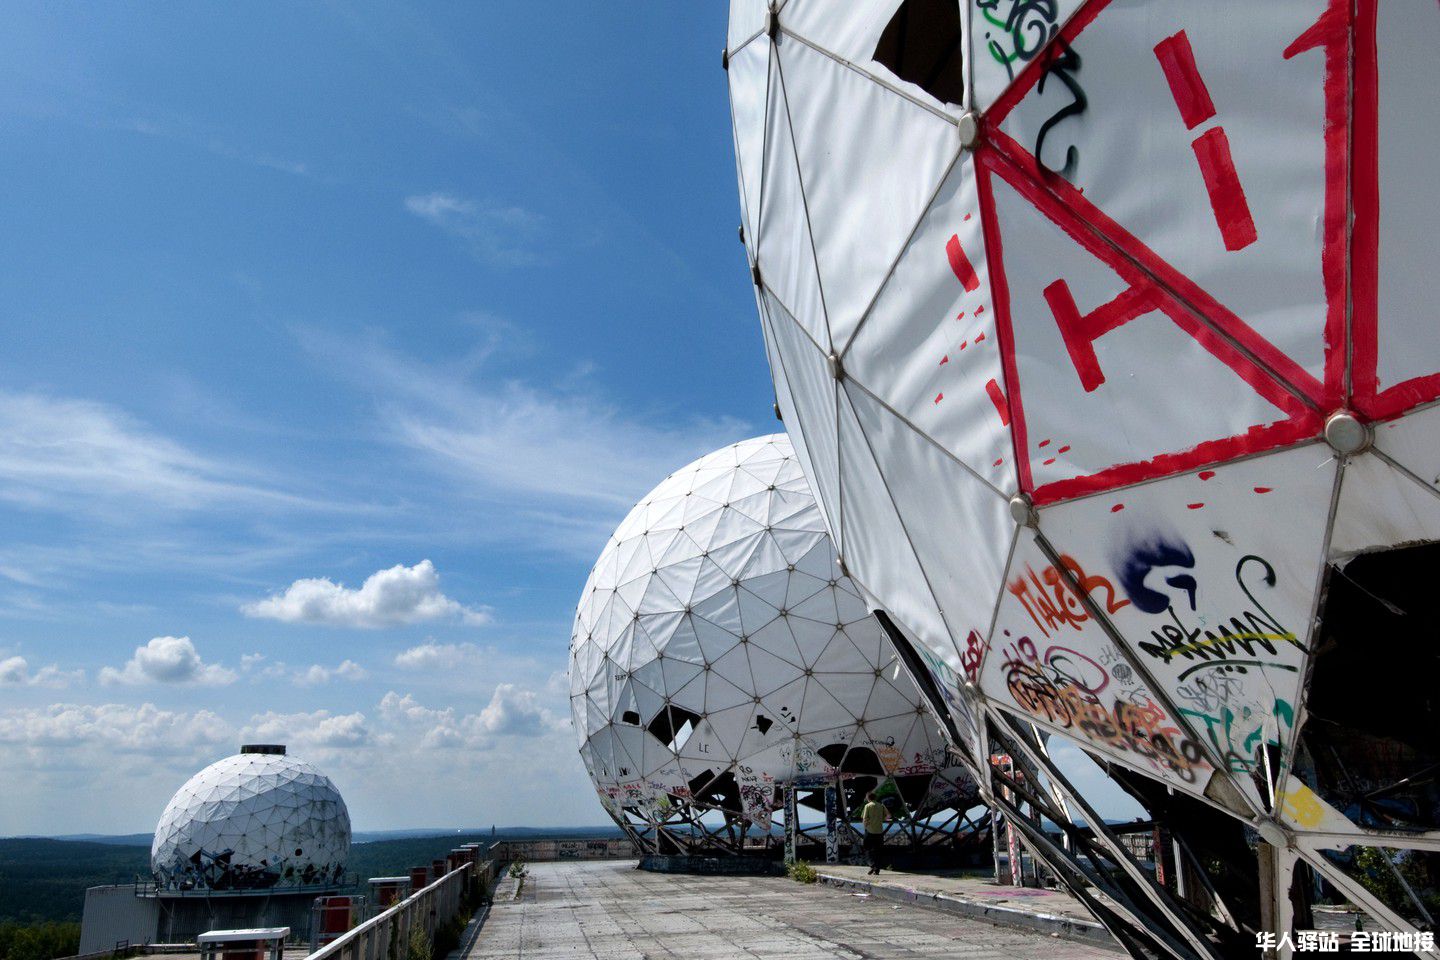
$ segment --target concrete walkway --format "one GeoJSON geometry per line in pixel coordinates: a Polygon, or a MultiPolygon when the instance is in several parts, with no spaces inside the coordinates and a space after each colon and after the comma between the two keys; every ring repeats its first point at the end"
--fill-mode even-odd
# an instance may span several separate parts
{"type": "Polygon", "coordinates": [[[962,871],[936,871],[920,873],[887,870],[877,876],[869,876],[865,865],[821,864],[815,866],[822,881],[848,890],[865,892],[889,901],[926,906],[973,918],[1059,936],[1121,952],[1118,944],[1083,904],[1064,890],[996,885],[990,877],[962,871]]]}
{"type": "Polygon", "coordinates": [[[1115,960],[1116,953],[1054,937],[855,894],[821,884],[806,886],[784,878],[718,877],[647,873],[635,869],[633,861],[533,864],[517,899],[497,899],[484,926],[465,955],[466,960],[596,958],[603,960],[719,960],[739,957],[808,960],[839,957],[848,960],[914,960],[956,956],[984,960],[1115,960]]]}

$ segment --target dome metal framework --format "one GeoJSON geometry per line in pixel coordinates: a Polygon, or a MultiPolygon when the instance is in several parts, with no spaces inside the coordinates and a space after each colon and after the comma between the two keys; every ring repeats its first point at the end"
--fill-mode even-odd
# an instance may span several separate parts
{"type": "Polygon", "coordinates": [[[576,614],[570,654],[571,705],[582,756],[606,811],[649,853],[674,854],[708,851],[773,852],[781,846],[780,823],[795,824],[789,842],[820,848],[804,854],[817,859],[845,839],[847,816],[875,788],[894,812],[891,842],[917,847],[978,841],[986,818],[967,816],[977,797],[974,779],[949,757],[944,737],[860,594],[841,572],[817,505],[784,434],[755,438],[714,452],[671,474],[632,510],[605,546],[584,589],[576,614]]]}
{"type": "Polygon", "coordinates": [[[241,753],[213,763],[189,779],[170,800],[157,826],[151,852],[152,873],[161,892],[199,891],[226,892],[332,886],[342,880],[351,844],[351,827],[347,807],[329,778],[305,761],[286,755],[283,747],[245,747],[241,753]]]}
{"type": "Polygon", "coordinates": [[[1427,0],[1275,0],[1265,3],[960,0],[733,0],[726,54],[745,241],[778,403],[849,575],[884,610],[992,803],[1021,821],[1036,811],[1062,826],[1079,858],[1033,829],[1025,837],[1080,897],[1090,885],[1110,897],[1090,905],[1134,956],[1208,957],[1252,952],[1257,932],[1292,937],[1309,923],[1307,890],[1323,885],[1393,933],[1417,934],[1440,887],[1440,736],[1433,716],[1438,654],[1420,624],[1440,550],[1440,346],[1429,308],[1430,235],[1440,216],[1427,139],[1440,122],[1434,91],[1440,8],[1427,0]],[[1172,832],[1185,895],[1135,865],[1043,749],[1049,734],[1075,742],[1172,832]]]}

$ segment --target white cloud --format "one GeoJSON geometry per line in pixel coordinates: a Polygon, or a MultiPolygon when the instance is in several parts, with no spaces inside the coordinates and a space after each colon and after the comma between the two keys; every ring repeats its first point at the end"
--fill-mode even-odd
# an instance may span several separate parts
{"type": "Polygon", "coordinates": [[[394,737],[429,748],[456,747],[478,750],[492,749],[509,739],[533,737],[565,729],[566,720],[544,706],[538,694],[509,683],[497,684],[488,704],[477,713],[460,714],[452,707],[438,709],[426,707],[409,694],[402,695],[390,690],[382,699],[379,708],[381,717],[394,737]]]}
{"type": "Polygon", "coordinates": [[[23,657],[13,656],[0,662],[0,683],[20,684],[28,681],[28,663],[23,657]]]}
{"type": "Polygon", "coordinates": [[[115,704],[88,705],[60,704],[29,710],[13,710],[0,713],[0,742],[27,747],[74,747],[96,745],[109,749],[160,754],[216,745],[233,740],[233,730],[213,712],[203,710],[192,713],[173,712],[145,703],[138,706],[115,704]]]}
{"type": "Polygon", "coordinates": [[[32,674],[27,660],[19,655],[0,660],[0,685],[10,685],[55,688],[63,688],[84,678],[84,670],[65,671],[53,664],[41,668],[32,674]]]}
{"type": "Polygon", "coordinates": [[[394,657],[395,666],[410,670],[452,671],[462,666],[472,664],[480,660],[483,654],[481,648],[472,643],[448,644],[441,644],[431,640],[403,651],[394,657]]]}
{"type": "Polygon", "coordinates": [[[355,682],[367,679],[371,675],[364,667],[352,660],[346,659],[335,666],[312,664],[307,667],[292,667],[283,661],[270,661],[263,653],[243,654],[240,659],[242,672],[253,678],[275,679],[289,682],[297,686],[318,686],[338,680],[355,682]]]}
{"type": "Polygon", "coordinates": [[[324,709],[312,712],[284,714],[272,712],[254,716],[241,733],[248,740],[281,743],[294,748],[296,753],[334,748],[346,749],[368,745],[372,738],[363,713],[334,714],[324,709]]]}
{"type": "Polygon", "coordinates": [[[362,666],[347,658],[335,667],[329,667],[319,664],[313,664],[295,674],[294,681],[297,685],[310,686],[326,684],[333,680],[358,681],[368,678],[369,674],[362,666]]]}
{"type": "Polygon", "coordinates": [[[405,201],[406,210],[433,226],[462,241],[477,260],[501,266],[528,266],[542,261],[537,249],[544,221],[539,215],[516,206],[491,205],[445,193],[408,196],[405,201]]]}
{"type": "Polygon", "coordinates": [[[442,620],[456,620],[473,626],[488,623],[492,617],[487,609],[467,607],[440,592],[438,573],[428,559],[411,567],[397,565],[370,575],[358,589],[347,588],[326,578],[298,579],[282,593],[245,605],[240,609],[248,616],[294,623],[314,623],[332,626],[373,628],[442,620]]]}
{"type": "Polygon", "coordinates": [[[494,822],[549,825],[599,823],[605,820],[579,760],[572,731],[557,716],[564,702],[517,686],[500,685],[476,705],[435,707],[392,691],[372,710],[248,711],[228,721],[206,710],[187,713],[142,706],[58,704],[40,709],[0,709],[0,780],[8,792],[0,808],[0,833],[128,832],[147,828],[177,787],[200,768],[232,753],[243,742],[285,742],[292,754],[313,763],[334,781],[344,795],[355,823],[378,828],[418,823],[475,824],[494,822]],[[64,798],[90,795],[96,782],[122,782],[126,788],[102,806],[69,804],[64,798]],[[384,776],[376,777],[377,757],[383,758],[384,776]],[[412,786],[419,781],[428,787],[417,793],[412,786]]]}
{"type": "Polygon", "coordinates": [[[510,736],[535,736],[549,729],[564,727],[564,722],[540,705],[540,698],[535,692],[518,688],[515,684],[503,683],[497,686],[490,702],[476,718],[476,726],[486,734],[510,736]]]}
{"type": "Polygon", "coordinates": [[[217,664],[205,664],[189,637],[162,636],[151,639],[147,644],[136,648],[134,655],[122,668],[103,667],[98,677],[103,685],[119,684],[132,685],[152,683],[180,684],[225,685],[237,680],[235,672],[217,664]]]}
{"type": "MultiPolygon", "coordinates": [[[[264,502],[295,505],[304,501],[245,479],[238,468],[207,458],[155,433],[118,410],[102,404],[27,394],[0,393],[0,498],[23,507],[95,513],[142,506],[170,509],[200,509],[218,502],[264,502]]],[[[18,580],[14,569],[5,575],[18,580]]]]}

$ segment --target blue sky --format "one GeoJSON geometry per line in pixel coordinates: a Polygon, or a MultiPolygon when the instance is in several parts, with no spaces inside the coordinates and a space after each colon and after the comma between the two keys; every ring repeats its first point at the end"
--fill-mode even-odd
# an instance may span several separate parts
{"type": "Polygon", "coordinates": [[[742,250],[723,70],[724,4],[492,3],[14,5],[0,40],[0,293],[6,336],[0,362],[0,773],[0,834],[147,830],[184,777],[248,739],[280,739],[333,774],[363,829],[431,824],[594,823],[604,819],[575,756],[561,683],[573,606],[592,559],[627,508],[668,471],[720,444],[772,429],[770,387],[742,250]]]}
{"type": "MultiPolygon", "coordinates": [[[[575,752],[563,681],[573,607],[592,560],[626,510],[669,471],[719,446],[778,427],[742,248],[724,73],[725,3],[490,3],[10,5],[0,44],[0,298],[5,334],[0,365],[0,834],[148,831],[173,792],[194,770],[252,740],[285,742],[334,777],[362,830],[431,825],[594,824],[604,820],[575,752]]],[[[1073,748],[1060,747],[1091,786],[1102,778],[1073,748]]]]}

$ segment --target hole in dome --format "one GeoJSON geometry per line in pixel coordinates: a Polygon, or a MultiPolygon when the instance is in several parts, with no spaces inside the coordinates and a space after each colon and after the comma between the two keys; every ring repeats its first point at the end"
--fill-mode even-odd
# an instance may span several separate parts
{"type": "Polygon", "coordinates": [[[963,57],[959,5],[953,0],[905,0],[888,23],[872,57],[902,80],[916,84],[941,102],[959,105],[963,99],[963,57]]]}
{"type": "Polygon", "coordinates": [[[769,730],[773,725],[774,721],[767,717],[756,713],[754,727],[763,735],[767,734],[769,730]]]}
{"type": "Polygon", "coordinates": [[[1321,622],[1312,646],[1312,673],[1297,773],[1304,779],[1313,774],[1323,798],[1359,826],[1385,830],[1412,831],[1440,829],[1440,729],[1434,720],[1440,699],[1435,680],[1440,673],[1440,645],[1428,614],[1436,571],[1440,568],[1440,544],[1427,544],[1366,554],[1331,568],[1321,622]]]}
{"type": "Polygon", "coordinates": [[[633,710],[625,710],[621,716],[621,722],[627,724],[637,726],[641,724],[640,716],[638,712],[633,710]]]}
{"type": "Polygon", "coordinates": [[[874,751],[867,747],[851,746],[841,743],[833,743],[817,749],[817,753],[831,766],[837,768],[843,773],[863,774],[885,776],[885,771],[874,751]]]}
{"type": "Polygon", "coordinates": [[[695,802],[725,810],[739,811],[741,808],[739,787],[733,772],[727,771],[715,776],[709,770],[688,782],[695,802]]]}
{"type": "Polygon", "coordinates": [[[680,750],[693,734],[700,720],[700,715],[684,708],[672,704],[664,708],[653,717],[645,729],[672,750],[680,750]]]}

